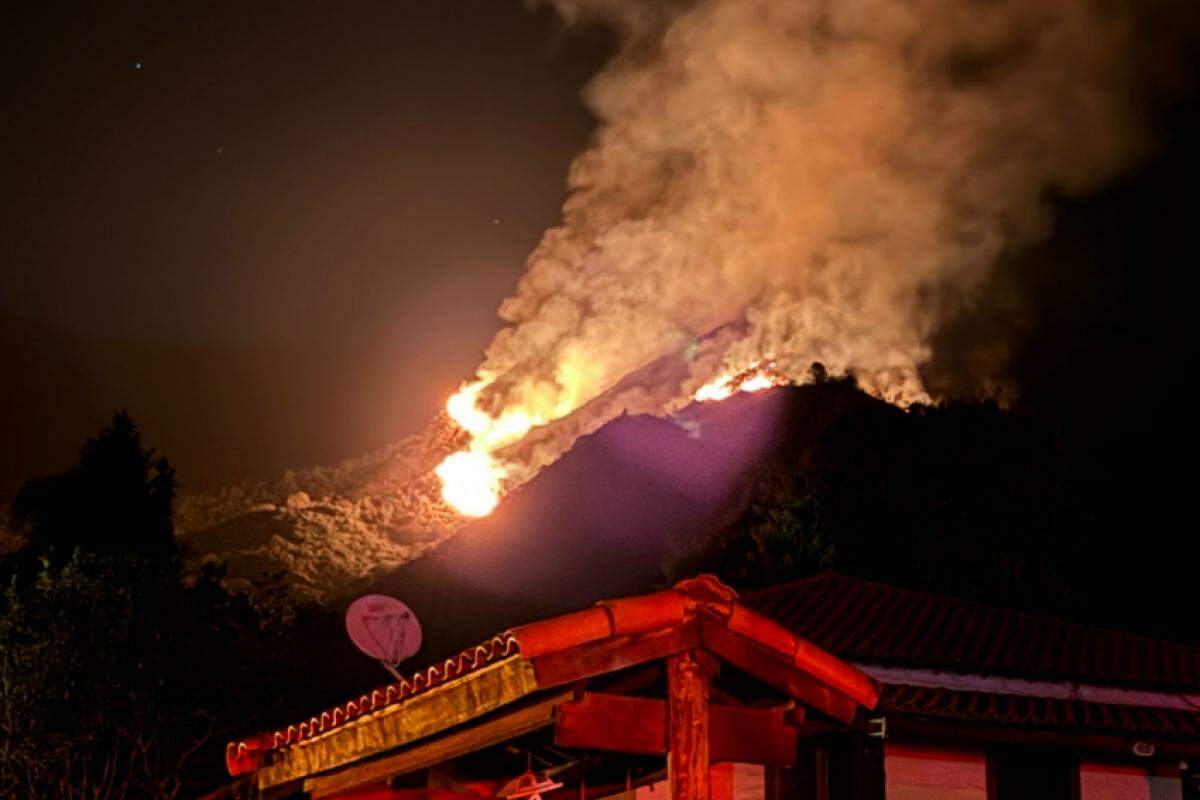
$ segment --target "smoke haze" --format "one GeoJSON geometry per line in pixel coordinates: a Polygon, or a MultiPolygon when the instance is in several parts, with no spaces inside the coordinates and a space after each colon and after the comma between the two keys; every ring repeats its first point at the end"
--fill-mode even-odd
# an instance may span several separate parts
{"type": "MultiPolygon", "coordinates": [[[[1147,76],[1138,52],[1140,26],[1167,6],[1126,3],[949,0],[798,2],[787,0],[710,0],[682,3],[552,0],[567,21],[606,21],[621,33],[619,52],[585,90],[586,103],[601,122],[591,145],[572,165],[562,223],[545,234],[515,292],[499,308],[504,327],[487,350],[480,374],[492,381],[480,400],[493,416],[517,407],[549,420],[569,414],[664,353],[681,352],[691,372],[664,396],[641,390],[642,406],[678,401],[722,369],[735,371],[768,356],[796,380],[817,360],[836,373],[852,372],[870,392],[898,403],[930,399],[919,370],[930,357],[930,339],[949,308],[962,308],[1002,258],[1041,239],[1053,226],[1048,197],[1090,192],[1138,162],[1150,147],[1144,104],[1147,76]]],[[[1159,36],[1159,58],[1168,64],[1171,47],[1159,36]]]]}

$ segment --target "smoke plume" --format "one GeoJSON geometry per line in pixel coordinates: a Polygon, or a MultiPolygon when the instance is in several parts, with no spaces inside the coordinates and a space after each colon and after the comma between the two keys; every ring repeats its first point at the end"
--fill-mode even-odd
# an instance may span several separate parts
{"type": "MultiPolygon", "coordinates": [[[[1083,0],[645,0],[549,0],[567,20],[601,20],[619,31],[619,50],[584,93],[600,124],[592,143],[572,164],[561,224],[544,234],[516,291],[499,309],[504,326],[487,350],[479,375],[488,383],[476,400],[493,418],[518,408],[540,423],[562,418],[612,388],[621,378],[668,353],[680,353],[688,367],[666,394],[639,387],[643,405],[675,402],[718,373],[771,357],[785,374],[799,380],[816,360],[834,374],[852,372],[865,389],[897,403],[929,398],[918,374],[942,310],[971,296],[999,257],[1044,237],[1052,224],[1047,195],[1088,192],[1134,163],[1148,145],[1137,96],[1137,4],[1083,0]]],[[[600,403],[598,414],[615,414],[614,403],[600,403]]]]}

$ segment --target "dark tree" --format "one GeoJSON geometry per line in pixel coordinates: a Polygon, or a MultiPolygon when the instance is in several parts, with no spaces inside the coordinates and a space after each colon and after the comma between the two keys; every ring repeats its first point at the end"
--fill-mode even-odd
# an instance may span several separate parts
{"type": "Polygon", "coordinates": [[[79,464],[64,474],[26,483],[12,512],[29,544],[3,564],[0,602],[0,797],[170,798],[189,791],[189,780],[204,785],[215,782],[221,742],[254,723],[252,717],[278,699],[277,677],[286,675],[280,662],[292,651],[285,622],[223,588],[220,568],[186,569],[171,529],[174,475],[169,463],[144,447],[130,416],[120,412],[107,428],[83,447],[79,464]]]}
{"type": "Polygon", "coordinates": [[[993,603],[1190,640],[1197,636],[1190,604],[1167,599],[1186,596],[1192,562],[1172,529],[1139,524],[1129,488],[1145,465],[1107,462],[1062,435],[1061,421],[1000,408],[991,403],[960,403],[902,410],[868,399],[850,384],[829,383],[797,389],[794,407],[799,424],[782,457],[765,467],[750,489],[745,510],[701,549],[671,567],[673,573],[712,570],[739,587],[751,589],[828,570],[993,603]]]}
{"type": "Polygon", "coordinates": [[[168,460],[143,447],[140,432],[127,412],[117,412],[108,426],[83,446],[78,466],[61,474],[27,481],[12,502],[11,521],[17,532],[25,535],[34,550],[41,552],[53,550],[64,558],[76,548],[100,555],[136,554],[168,557],[177,550],[173,533],[172,506],[175,490],[175,473],[168,460]]]}

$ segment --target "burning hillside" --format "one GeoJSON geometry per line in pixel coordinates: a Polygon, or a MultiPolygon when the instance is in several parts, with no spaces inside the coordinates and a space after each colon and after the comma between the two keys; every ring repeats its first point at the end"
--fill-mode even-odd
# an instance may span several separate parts
{"type": "MultiPolygon", "coordinates": [[[[382,451],[332,467],[290,471],[277,480],[228,487],[211,495],[183,495],[176,519],[191,549],[201,557],[226,559],[235,580],[285,570],[300,592],[317,596],[340,593],[365,580],[420,557],[455,533],[471,516],[487,516],[501,499],[498,488],[486,508],[467,505],[459,512],[445,496],[449,479],[444,466],[465,453],[469,436],[449,416],[438,415],[423,432],[382,451]]],[[[497,452],[510,463],[534,463],[559,457],[557,442],[573,441],[604,426],[596,423],[625,413],[650,414],[658,407],[643,395],[644,387],[671,385],[684,368],[677,353],[646,366],[585,407],[582,413],[543,427],[497,452]]],[[[701,400],[762,389],[783,379],[765,366],[709,386],[701,400]]],[[[693,414],[662,421],[665,428],[690,437],[698,424],[693,414]]],[[[514,472],[503,486],[506,495],[538,471],[514,472]]],[[[469,482],[464,491],[475,490],[469,482]]]]}
{"type": "Polygon", "coordinates": [[[1137,4],[1020,0],[968,5],[958,1],[797,3],[786,0],[708,0],[704,3],[549,0],[568,20],[599,19],[619,31],[619,51],[584,93],[600,125],[592,145],[573,163],[562,221],[542,237],[515,292],[498,309],[504,326],[489,345],[477,373],[447,404],[448,415],[469,435],[468,444],[437,467],[446,500],[465,515],[480,516],[570,446],[575,437],[626,409],[617,403],[592,403],[663,353],[682,353],[684,370],[667,385],[643,387],[636,410],[662,415],[696,397],[722,397],[734,385],[750,388],[802,381],[810,363],[821,362],[835,375],[851,374],[872,395],[901,404],[930,399],[919,377],[931,333],[946,310],[968,302],[997,259],[1044,236],[1050,224],[1046,194],[1086,192],[1126,168],[1143,151],[1143,129],[1133,108],[1138,17],[1137,4]],[[592,418],[559,428],[551,424],[572,416],[592,418]],[[538,453],[521,444],[538,430],[538,453]]]}
{"type": "MultiPolygon", "coordinates": [[[[460,514],[472,517],[485,516],[493,511],[518,471],[493,453],[522,440],[534,426],[544,427],[551,421],[519,410],[508,412],[493,420],[477,406],[477,397],[490,381],[484,379],[465,386],[447,402],[447,411],[452,420],[470,436],[468,449],[455,452],[445,458],[434,471],[441,482],[443,499],[460,514]]],[[[790,383],[789,379],[776,369],[773,361],[760,361],[737,373],[718,375],[695,392],[692,399],[696,401],[723,400],[739,392],[753,392],[790,383]]],[[[526,465],[525,474],[537,469],[540,465],[526,465]]]]}
{"type": "Polygon", "coordinates": [[[968,304],[997,259],[1040,239],[1051,226],[1048,195],[1087,192],[1129,167],[1146,148],[1136,53],[1145,4],[1018,0],[982,4],[945,0],[794,3],[787,0],[706,0],[702,2],[547,0],[568,20],[598,20],[618,31],[618,50],[583,95],[600,124],[590,147],[572,164],[561,223],[545,233],[515,291],[498,309],[502,323],[476,371],[424,433],[376,456],[186,503],[181,518],[203,552],[252,551],[264,567],[282,563],[314,587],[331,573],[361,577],[414,558],[471,517],[481,517],[587,436],[622,414],[667,416],[689,404],[808,380],[810,364],[822,363],[820,375],[851,375],[869,395],[899,405],[931,399],[920,378],[931,334],[948,311],[968,304]]]}
{"type": "Polygon", "coordinates": [[[247,579],[283,570],[300,593],[318,596],[340,592],[359,580],[420,556],[456,529],[463,519],[441,500],[434,466],[463,442],[462,432],[444,416],[437,417],[422,432],[381,451],[334,466],[290,471],[276,480],[235,485],[207,495],[185,494],[179,499],[176,520],[188,546],[200,557],[227,560],[233,579],[247,579]]]}

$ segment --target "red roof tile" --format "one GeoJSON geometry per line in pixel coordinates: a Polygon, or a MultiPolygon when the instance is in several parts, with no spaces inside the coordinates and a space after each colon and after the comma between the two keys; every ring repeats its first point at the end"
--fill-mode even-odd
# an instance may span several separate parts
{"type": "Polygon", "coordinates": [[[297,724],[236,742],[230,742],[226,749],[226,765],[231,775],[237,775],[258,767],[264,752],[283,748],[314,737],[361,716],[381,709],[513,655],[519,651],[518,642],[511,632],[505,632],[482,644],[466,650],[416,673],[409,679],[388,684],[297,724]]]}
{"type": "Polygon", "coordinates": [[[879,709],[888,712],[915,716],[1040,729],[1086,730],[1091,732],[1187,739],[1200,738],[1200,713],[1175,709],[1093,703],[1082,701],[944,689],[889,685],[884,688],[879,709]]]}
{"type": "Polygon", "coordinates": [[[788,627],[794,633],[846,660],[862,662],[1027,678],[1189,690],[1200,688],[1200,648],[1066,621],[838,575],[833,573],[772,587],[745,598],[743,602],[788,627]]]}
{"type": "Polygon", "coordinates": [[[681,626],[698,611],[721,621],[728,630],[771,652],[790,666],[803,671],[863,706],[873,707],[878,700],[879,686],[873,679],[809,642],[795,636],[781,624],[739,603],[735,592],[710,574],[679,582],[673,589],[646,595],[598,602],[595,607],[519,627],[512,631],[518,642],[522,657],[531,658],[608,638],[681,626]]]}
{"type": "Polygon", "coordinates": [[[416,674],[412,679],[390,684],[295,725],[228,744],[226,752],[227,767],[232,775],[246,774],[261,765],[265,752],[286,748],[328,732],[363,715],[403,701],[416,694],[475,671],[487,665],[517,656],[537,662],[537,658],[607,639],[631,638],[639,634],[694,625],[699,614],[719,625],[719,629],[761,648],[788,668],[800,671],[824,685],[845,697],[851,712],[859,705],[872,709],[878,701],[880,688],[874,679],[788,631],[780,624],[738,603],[736,593],[712,576],[704,575],[681,582],[671,590],[640,596],[599,602],[591,608],[522,626],[416,674]]]}

